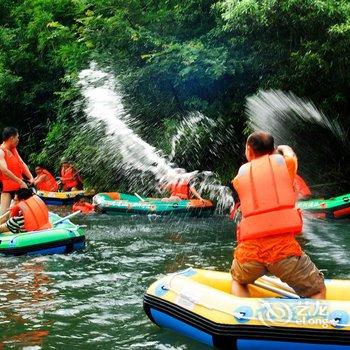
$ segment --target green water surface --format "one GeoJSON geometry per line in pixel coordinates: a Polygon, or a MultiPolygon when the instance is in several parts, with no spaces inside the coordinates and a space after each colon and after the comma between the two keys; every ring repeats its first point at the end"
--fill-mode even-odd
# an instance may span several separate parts
{"type": "MultiPolygon", "coordinates": [[[[31,257],[0,257],[0,349],[140,349],[204,350],[208,347],[167,330],[159,329],[149,321],[142,308],[143,293],[151,283],[164,274],[191,266],[225,271],[229,270],[234,242],[234,225],[225,217],[179,219],[135,216],[129,217],[100,215],[72,220],[85,226],[87,245],[83,252],[66,255],[31,257]]],[[[350,220],[335,221],[309,220],[305,222],[304,236],[300,240],[302,246],[328,278],[350,278],[350,220]]]]}

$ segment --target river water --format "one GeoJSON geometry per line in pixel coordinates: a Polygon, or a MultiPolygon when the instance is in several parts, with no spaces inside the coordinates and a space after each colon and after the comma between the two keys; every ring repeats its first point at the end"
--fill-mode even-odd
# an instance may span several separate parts
{"type": "MultiPolygon", "coordinates": [[[[72,220],[84,226],[88,244],[83,252],[64,255],[33,257],[0,257],[0,349],[141,349],[204,350],[209,348],[170,331],[160,329],[150,322],[143,311],[142,303],[143,294],[149,285],[164,274],[191,266],[225,271],[229,270],[234,243],[234,226],[224,215],[202,219],[196,218],[184,219],[134,216],[130,217],[100,215],[72,220]]],[[[304,249],[328,278],[350,278],[350,220],[335,221],[311,220],[306,219],[304,236],[299,239],[304,249]]]]}

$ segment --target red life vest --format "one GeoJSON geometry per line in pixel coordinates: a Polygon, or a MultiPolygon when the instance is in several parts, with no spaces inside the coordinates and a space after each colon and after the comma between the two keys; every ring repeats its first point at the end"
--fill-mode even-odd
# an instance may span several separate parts
{"type": "MultiPolygon", "coordinates": [[[[4,153],[4,158],[7,165],[8,170],[9,170],[16,176],[22,180],[23,167],[24,169],[23,164],[16,149],[16,148],[9,150],[5,148],[1,147],[4,153]]],[[[2,180],[3,188],[3,192],[6,192],[15,191],[21,188],[20,184],[13,180],[9,178],[9,177],[2,173],[1,180],[2,180]]]]}
{"type": "Polygon", "coordinates": [[[178,181],[180,182],[175,182],[171,184],[170,193],[171,191],[171,196],[178,197],[181,199],[185,200],[190,199],[190,195],[189,184],[187,181],[178,181]]]}
{"type": "Polygon", "coordinates": [[[81,210],[82,213],[86,214],[90,213],[94,211],[94,207],[93,204],[86,202],[82,203],[84,204],[80,203],[75,203],[72,208],[73,212],[75,212],[81,210]]]}
{"type": "Polygon", "coordinates": [[[297,195],[297,199],[304,199],[310,196],[311,196],[311,191],[302,177],[297,174],[296,174],[294,182],[294,188],[297,195]]]}
{"type": "Polygon", "coordinates": [[[296,201],[293,183],[284,159],[282,155],[265,155],[245,164],[240,168],[234,184],[239,196],[241,204],[242,219],[239,227],[237,231],[237,238],[239,242],[244,240],[253,239],[280,234],[297,234],[301,232],[302,228],[302,221],[300,212],[295,206],[296,201]]]}
{"type": "Polygon", "coordinates": [[[73,168],[71,167],[69,167],[65,169],[63,167],[61,170],[61,179],[63,186],[64,189],[70,189],[78,186],[78,182],[76,179],[75,172],[73,168]]]}
{"type": "Polygon", "coordinates": [[[25,200],[21,201],[16,205],[12,208],[10,213],[11,217],[15,216],[24,215],[24,226],[26,231],[35,231],[40,230],[47,229],[52,227],[49,218],[49,212],[47,207],[43,201],[36,195],[33,196],[25,200]]]}
{"type": "Polygon", "coordinates": [[[48,171],[46,169],[42,169],[42,174],[45,174],[45,177],[43,181],[39,182],[36,186],[38,190],[54,192],[57,192],[59,188],[59,186],[53,175],[48,171]]]}

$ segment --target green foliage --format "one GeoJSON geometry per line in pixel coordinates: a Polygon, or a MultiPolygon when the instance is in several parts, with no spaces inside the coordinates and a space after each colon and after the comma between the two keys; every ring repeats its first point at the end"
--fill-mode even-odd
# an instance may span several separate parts
{"type": "MultiPolygon", "coordinates": [[[[60,154],[78,155],[78,145],[87,144],[82,154],[89,160],[89,151],[94,156],[94,145],[85,140],[78,125],[84,121],[83,116],[73,111],[80,95],[75,85],[78,71],[86,67],[91,59],[114,72],[123,88],[126,106],[140,122],[139,134],[157,147],[169,152],[171,138],[182,117],[190,111],[197,110],[217,121],[221,120],[218,132],[230,131],[234,137],[222,137],[218,151],[210,153],[211,141],[203,136],[209,147],[201,160],[191,151],[178,160],[184,166],[199,162],[202,168],[211,167],[220,171],[223,176],[234,171],[241,160],[239,156],[244,137],[244,99],[260,88],[290,90],[303,97],[309,97],[328,114],[338,119],[345,129],[350,129],[349,113],[350,79],[349,61],[350,53],[350,6],[347,0],[169,0],[163,1],[121,0],[24,0],[18,1],[4,0],[0,9],[0,113],[2,126],[9,123],[19,126],[24,132],[35,129],[35,135],[25,147],[26,153],[40,154],[32,159],[53,162],[52,148],[58,150],[60,154]],[[233,148],[232,141],[239,145],[233,148]]],[[[97,177],[86,170],[96,181],[97,177]]]]}
{"type": "Polygon", "coordinates": [[[37,150],[38,142],[47,132],[47,120],[54,120],[59,113],[56,109],[57,103],[56,92],[66,88],[62,79],[66,73],[76,72],[86,64],[89,52],[85,43],[79,41],[77,30],[82,26],[75,19],[85,12],[82,4],[68,0],[61,1],[45,0],[25,0],[16,2],[6,0],[2,5],[2,12],[6,19],[2,18],[0,28],[0,112],[3,125],[9,124],[17,126],[25,134],[27,130],[37,130],[36,136],[26,148],[27,153],[37,150]]]}

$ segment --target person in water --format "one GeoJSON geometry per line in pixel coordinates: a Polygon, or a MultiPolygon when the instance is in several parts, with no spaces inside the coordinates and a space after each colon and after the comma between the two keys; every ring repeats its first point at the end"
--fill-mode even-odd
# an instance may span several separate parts
{"type": "Polygon", "coordinates": [[[17,147],[19,143],[19,134],[17,129],[13,127],[6,127],[3,131],[2,136],[3,142],[0,147],[0,169],[2,185],[1,202],[1,206],[0,215],[6,213],[9,208],[16,191],[21,188],[27,188],[28,186],[24,181],[23,174],[31,184],[33,181],[33,177],[28,167],[17,152],[17,147]]]}
{"type": "Polygon", "coordinates": [[[81,178],[78,171],[74,168],[72,164],[64,158],[63,157],[61,161],[60,178],[63,188],[63,191],[71,191],[82,190],[83,188],[81,178]]]}
{"type": "Polygon", "coordinates": [[[297,158],[290,146],[282,145],[274,148],[274,138],[268,133],[261,131],[256,131],[249,136],[246,143],[245,154],[248,162],[240,168],[237,175],[232,182],[241,202],[242,219],[237,228],[237,238],[238,244],[234,252],[234,257],[231,268],[232,280],[231,292],[240,297],[249,297],[248,285],[267,273],[273,274],[292,287],[299,296],[314,298],[325,299],[326,293],[323,274],[319,271],[311,260],[302,250],[295,236],[301,233],[303,224],[300,211],[295,207],[296,197],[293,186],[294,179],[297,171],[297,158]]]}
{"type": "Polygon", "coordinates": [[[35,169],[36,176],[34,179],[33,184],[36,188],[37,190],[53,192],[57,192],[59,188],[59,184],[51,173],[41,165],[37,165],[35,169]]]}
{"type": "Polygon", "coordinates": [[[91,203],[87,202],[86,198],[82,196],[77,196],[75,200],[75,203],[73,204],[72,211],[75,212],[80,210],[83,214],[88,214],[94,212],[94,205],[91,203]]]}
{"type": "Polygon", "coordinates": [[[0,219],[2,221],[6,220],[6,222],[0,225],[0,232],[5,233],[14,233],[34,231],[51,228],[51,225],[49,219],[49,212],[45,203],[29,189],[19,189],[16,193],[14,199],[15,205],[5,214],[0,219]]]}

